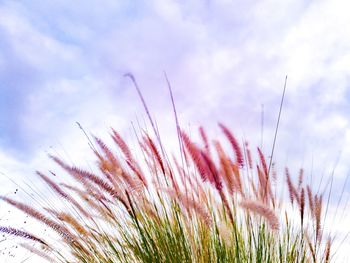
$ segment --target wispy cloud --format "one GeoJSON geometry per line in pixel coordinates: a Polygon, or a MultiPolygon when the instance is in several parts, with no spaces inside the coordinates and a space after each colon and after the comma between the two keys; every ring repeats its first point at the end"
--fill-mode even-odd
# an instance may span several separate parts
{"type": "Polygon", "coordinates": [[[208,125],[224,120],[238,132],[240,136],[245,136],[256,144],[260,143],[260,116],[262,103],[265,110],[265,149],[269,150],[285,74],[289,75],[287,94],[278,143],[282,163],[286,160],[293,165],[301,165],[312,158],[311,154],[317,152],[317,161],[333,163],[339,150],[344,150],[341,156],[348,158],[350,154],[347,149],[349,128],[348,110],[349,64],[350,33],[348,27],[349,20],[345,1],[288,1],[283,3],[276,1],[190,1],[184,2],[156,1],[125,3],[107,0],[103,6],[97,1],[71,4],[68,0],[53,4],[40,1],[5,3],[0,6],[0,66],[1,86],[0,143],[2,150],[16,158],[31,158],[36,152],[56,144],[57,138],[66,144],[76,128],[75,121],[81,121],[90,130],[98,132],[112,125],[125,127],[141,109],[131,85],[122,75],[131,70],[136,76],[160,124],[165,123],[165,133],[169,124],[170,106],[162,70],[167,71],[172,83],[182,122],[186,125],[190,122],[208,125]]]}

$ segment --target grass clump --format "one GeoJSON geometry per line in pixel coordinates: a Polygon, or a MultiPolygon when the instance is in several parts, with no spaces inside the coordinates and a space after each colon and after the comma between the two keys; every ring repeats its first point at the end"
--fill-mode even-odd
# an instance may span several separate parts
{"type": "Polygon", "coordinates": [[[224,151],[225,146],[218,139],[210,144],[203,128],[199,129],[202,140],[201,145],[192,141],[188,134],[183,131],[179,132],[181,154],[177,158],[169,156],[162,145],[145,132],[138,142],[143,158],[142,162],[134,156],[133,152],[117,131],[112,130],[112,137],[120,151],[119,155],[98,138],[94,138],[93,151],[97,159],[99,174],[70,165],[55,156],[51,156],[52,160],[74,179],[75,183],[69,184],[56,182],[57,174],[36,173],[70,209],[62,210],[44,207],[40,210],[7,197],[1,197],[2,200],[14,206],[51,229],[63,247],[58,250],[42,236],[2,226],[0,231],[21,237],[37,244],[42,248],[23,246],[44,258],[61,262],[248,262],[329,262],[331,243],[322,237],[322,228],[323,196],[313,193],[310,185],[304,185],[301,174],[298,184],[294,185],[286,168],[286,178],[291,204],[297,207],[299,222],[295,222],[295,217],[289,214],[284,201],[276,196],[275,192],[276,173],[274,169],[269,170],[263,152],[258,148],[256,164],[247,143],[240,145],[230,130],[224,124],[218,124],[231,149],[224,151]]]}
{"type": "Polygon", "coordinates": [[[36,172],[64,205],[62,209],[53,205],[37,208],[4,196],[0,198],[50,229],[55,241],[47,235],[34,234],[10,227],[0,227],[0,232],[18,237],[26,241],[21,246],[49,262],[100,262],[104,263],[121,262],[262,262],[280,263],[289,262],[330,262],[332,240],[324,235],[322,227],[323,203],[323,194],[315,193],[310,185],[305,185],[301,169],[298,182],[294,184],[287,168],[285,174],[290,202],[277,194],[277,174],[273,164],[268,164],[262,151],[258,148],[255,156],[245,141],[242,145],[227,126],[219,123],[224,139],[210,141],[203,127],[199,127],[200,143],[194,142],[190,136],[180,128],[174,108],[179,144],[179,154],[171,155],[164,146],[133,75],[128,74],[138,91],[150,120],[155,136],[144,131],[137,135],[139,149],[131,149],[118,132],[112,128],[111,135],[118,150],[113,150],[99,138],[89,139],[91,148],[97,160],[97,171],[86,170],[70,165],[56,156],[49,156],[63,171],[72,177],[72,182],[58,182],[59,173],[36,172]]]}

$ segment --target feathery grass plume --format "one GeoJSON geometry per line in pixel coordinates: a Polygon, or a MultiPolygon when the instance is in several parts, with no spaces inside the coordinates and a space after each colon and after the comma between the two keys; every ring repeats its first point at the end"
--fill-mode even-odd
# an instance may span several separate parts
{"type": "Polygon", "coordinates": [[[105,191],[112,197],[114,197],[118,199],[121,203],[125,204],[125,201],[120,193],[119,193],[107,182],[101,178],[91,172],[85,171],[81,169],[74,167],[70,167],[68,171],[69,171],[70,174],[74,174],[78,179],[79,177],[81,182],[86,179],[90,181],[100,188],[101,190],[105,191]]]}
{"type": "Polygon", "coordinates": [[[207,169],[210,175],[209,178],[212,178],[213,184],[218,191],[222,191],[223,186],[222,185],[222,181],[215,164],[205,152],[201,151],[201,155],[207,167],[207,169]]]}
{"type": "Polygon", "coordinates": [[[61,197],[65,199],[75,207],[76,207],[83,216],[87,218],[90,218],[90,216],[88,212],[71,196],[65,192],[61,188],[60,186],[48,177],[42,173],[38,171],[37,170],[37,175],[43,179],[50,187],[52,189],[61,197]]]}
{"type": "Polygon", "coordinates": [[[321,195],[319,196],[315,195],[314,198],[314,217],[316,224],[316,239],[319,243],[320,242],[322,238],[321,231],[321,220],[322,208],[322,204],[323,196],[321,195]]]}
{"type": "Polygon", "coordinates": [[[145,178],[145,177],[139,168],[135,167],[135,165],[131,162],[128,160],[126,160],[127,165],[128,165],[131,170],[132,171],[136,174],[137,178],[142,182],[143,186],[145,186],[146,190],[148,189],[148,184],[145,178]]]}
{"type": "Polygon", "coordinates": [[[273,230],[278,230],[279,228],[279,220],[274,211],[270,208],[263,204],[256,201],[249,200],[245,199],[247,200],[243,200],[240,202],[240,206],[247,210],[248,210],[261,216],[265,218],[273,230]]]}
{"type": "Polygon", "coordinates": [[[51,209],[44,209],[47,211],[52,214],[58,219],[63,222],[65,222],[69,225],[80,235],[84,236],[88,236],[88,231],[79,223],[77,219],[76,219],[71,215],[65,212],[57,212],[51,209]]]}
{"type": "Polygon", "coordinates": [[[130,149],[124,140],[117,131],[112,128],[112,138],[124,155],[126,159],[126,163],[147,188],[147,183],[146,179],[141,170],[141,169],[138,164],[135,160],[132,154],[130,149]]]}
{"type": "Polygon", "coordinates": [[[274,199],[271,188],[270,174],[270,170],[267,166],[267,164],[264,155],[259,147],[257,149],[260,161],[262,168],[262,172],[259,173],[259,176],[264,177],[264,178],[260,181],[264,183],[261,185],[262,189],[262,194],[263,192],[262,199],[263,197],[263,202],[268,203],[269,198],[270,198],[274,206],[274,199]]]}
{"type": "Polygon", "coordinates": [[[268,179],[269,174],[268,173],[268,169],[265,158],[260,148],[258,147],[257,149],[259,156],[260,161],[263,169],[263,171],[267,179],[268,179]]]}
{"type": "Polygon", "coordinates": [[[75,237],[70,233],[66,227],[57,223],[40,212],[29,206],[20,202],[11,199],[0,195],[0,199],[4,201],[22,211],[37,220],[40,221],[52,229],[56,232],[66,240],[72,243],[75,239],[75,237]]]}
{"type": "Polygon", "coordinates": [[[161,169],[163,175],[165,175],[166,171],[165,172],[165,167],[162,159],[156,146],[153,141],[149,136],[147,133],[144,138],[144,140],[147,146],[149,147],[150,151],[154,157],[158,164],[161,169]]]}
{"type": "Polygon", "coordinates": [[[105,201],[105,202],[109,201],[106,195],[93,186],[88,184],[85,188],[86,189],[82,190],[77,187],[63,183],[60,183],[61,186],[74,192],[79,194],[80,196],[80,193],[84,193],[85,194],[91,198],[95,199],[99,201],[105,201]]]}
{"type": "Polygon", "coordinates": [[[25,231],[20,230],[15,228],[9,227],[0,226],[0,232],[20,237],[37,242],[48,247],[48,245],[41,239],[32,234],[29,233],[25,231]]]}
{"type": "Polygon", "coordinates": [[[331,238],[328,238],[326,245],[325,251],[324,260],[325,263],[329,263],[330,259],[331,242],[331,238]]]}
{"type": "Polygon", "coordinates": [[[232,196],[236,189],[237,189],[234,177],[229,158],[227,157],[219,141],[214,141],[214,144],[219,157],[221,168],[221,173],[223,176],[224,181],[229,192],[231,196],[232,196]]]}
{"type": "MultiPolygon", "coordinates": [[[[95,136],[94,135],[94,139],[97,144],[99,147],[104,153],[107,158],[107,159],[110,163],[110,167],[114,168],[115,169],[120,167],[120,163],[119,162],[116,158],[112,152],[104,142],[99,138],[95,136]]],[[[109,172],[114,172],[113,170],[109,172]]]]}
{"type": "Polygon", "coordinates": [[[113,197],[118,199],[124,206],[128,211],[129,208],[126,202],[122,196],[121,193],[116,192],[110,184],[101,178],[90,172],[82,170],[78,168],[74,167],[70,167],[57,157],[51,156],[51,157],[54,161],[71,175],[79,182],[83,184],[85,186],[87,186],[86,182],[87,180],[92,182],[113,197]]]}
{"type": "Polygon", "coordinates": [[[315,211],[314,213],[314,203],[312,191],[309,185],[307,185],[307,186],[306,190],[307,188],[308,201],[311,215],[314,215],[315,211]]]}
{"type": "Polygon", "coordinates": [[[200,125],[199,132],[204,145],[205,151],[208,156],[210,156],[210,147],[207,135],[203,127],[201,126],[200,125]]]}
{"type": "Polygon", "coordinates": [[[219,126],[229,141],[236,155],[236,160],[239,166],[242,167],[244,166],[244,161],[242,151],[240,146],[234,135],[232,133],[226,126],[221,123],[219,123],[219,126]]]}
{"type": "Polygon", "coordinates": [[[53,258],[46,253],[45,252],[44,250],[40,250],[36,248],[25,243],[21,243],[20,246],[32,253],[51,263],[54,263],[59,262],[53,258]]]}
{"type": "Polygon", "coordinates": [[[243,186],[242,183],[240,170],[238,165],[231,162],[233,161],[229,160],[233,174],[235,179],[235,183],[239,193],[244,196],[243,186]]]}
{"type": "Polygon", "coordinates": [[[117,131],[112,128],[112,138],[114,141],[118,146],[124,155],[126,159],[130,161],[134,161],[132,154],[128,146],[124,140],[117,131]]]}
{"type": "Polygon", "coordinates": [[[213,184],[218,191],[221,199],[225,207],[229,217],[232,223],[234,223],[233,215],[232,214],[231,209],[228,202],[226,197],[223,191],[223,187],[221,178],[215,165],[215,164],[205,152],[201,151],[201,156],[202,154],[203,159],[206,164],[210,174],[211,174],[210,178],[213,178],[213,184]]]}
{"type": "Polygon", "coordinates": [[[256,169],[257,169],[259,183],[258,185],[259,199],[263,201],[261,202],[268,203],[268,200],[269,194],[267,194],[270,190],[269,184],[268,184],[266,175],[259,165],[256,165],[256,169]]]}
{"type": "Polygon", "coordinates": [[[248,164],[250,169],[253,169],[253,164],[251,152],[249,148],[249,143],[247,142],[245,142],[245,147],[247,156],[248,164]]]}
{"type": "Polygon", "coordinates": [[[212,178],[210,173],[208,172],[208,168],[206,164],[203,159],[203,155],[201,150],[191,141],[186,133],[182,131],[180,131],[181,136],[185,146],[195,165],[203,181],[207,181],[208,180],[212,183],[214,183],[214,179],[212,178]]]}
{"type": "Polygon", "coordinates": [[[99,139],[95,137],[95,139],[100,148],[104,151],[106,158],[101,157],[97,152],[95,152],[99,159],[99,167],[103,174],[114,187],[115,189],[119,189],[117,185],[121,183],[121,181],[122,181],[127,184],[130,188],[137,192],[138,188],[138,182],[129,174],[125,171],[113,154],[105,144],[99,139]]]}
{"type": "Polygon", "coordinates": [[[290,176],[289,169],[287,168],[285,168],[285,171],[287,183],[290,199],[292,205],[295,199],[299,205],[300,203],[299,195],[297,190],[293,184],[290,176]]]}

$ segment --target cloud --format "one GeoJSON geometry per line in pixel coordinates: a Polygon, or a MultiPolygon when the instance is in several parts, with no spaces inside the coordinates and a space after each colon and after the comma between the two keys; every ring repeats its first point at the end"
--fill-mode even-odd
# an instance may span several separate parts
{"type": "MultiPolygon", "coordinates": [[[[78,2],[64,1],[48,2],[37,0],[28,2],[1,3],[0,11],[0,154],[11,157],[0,159],[1,169],[13,172],[19,161],[29,163],[30,170],[42,165],[45,151],[58,151],[69,159],[65,152],[78,163],[86,159],[86,140],[74,122],[80,121],[87,130],[103,136],[107,135],[109,126],[114,126],[130,139],[132,132],[130,122],[144,119],[142,106],[132,85],[123,75],[127,72],[134,73],[165,138],[174,137],[174,123],[163,71],[167,72],[173,88],[180,120],[185,128],[203,124],[213,136],[218,136],[217,121],[223,121],[235,131],[238,136],[247,138],[252,146],[261,144],[261,109],[264,104],[264,152],[270,153],[285,74],[288,74],[287,90],[277,142],[275,159],[281,170],[288,164],[296,173],[300,166],[319,180],[323,172],[327,178],[340,155],[335,175],[337,188],[341,187],[348,169],[350,139],[349,100],[350,33],[347,1],[226,1],[165,1],[161,0],[124,2],[120,1],[90,1],[78,2]]],[[[16,174],[22,173],[21,167],[16,174]]]]}
{"type": "Polygon", "coordinates": [[[2,109],[1,120],[1,145],[14,154],[33,153],[38,142],[46,144],[54,137],[62,138],[62,134],[71,132],[75,121],[85,122],[89,129],[104,122],[105,115],[114,116],[129,120],[141,109],[130,83],[121,76],[130,70],[135,74],[155,114],[160,120],[168,119],[162,108],[169,107],[169,100],[160,99],[168,96],[162,70],[167,71],[173,87],[179,111],[184,123],[191,122],[209,124],[221,120],[226,121],[242,134],[259,142],[261,104],[265,105],[265,144],[272,144],[266,138],[272,138],[285,73],[289,75],[286,101],[281,126],[280,148],[288,148],[292,140],[302,142],[292,146],[300,153],[305,146],[304,141],[310,139],[317,144],[329,134],[332,139],[325,147],[334,152],[341,147],[348,125],[347,111],[345,106],[348,100],[348,78],[347,67],[350,58],[346,54],[350,44],[349,34],[344,34],[348,20],[343,8],[343,2],[324,1],[320,4],[294,1],[277,4],[275,0],[256,3],[246,1],[190,1],[186,3],[162,1],[134,4],[123,4],[111,1],[102,9],[95,0],[80,8],[65,1],[50,6],[37,0],[29,4],[3,4],[1,8],[1,78],[2,109]],[[343,124],[330,127],[329,122],[343,124]]]}
{"type": "Polygon", "coordinates": [[[325,147],[330,157],[342,148],[346,132],[349,128],[346,105],[348,100],[348,71],[349,58],[346,54],[350,44],[349,34],[344,34],[349,19],[343,9],[344,2],[324,1],[320,3],[297,1],[286,2],[282,4],[275,1],[264,1],[257,3],[246,1],[190,1],[186,3],[162,1],[134,4],[123,4],[111,1],[102,9],[95,0],[80,8],[63,1],[49,6],[37,0],[29,4],[4,4],[1,8],[2,60],[1,77],[2,111],[1,144],[7,151],[22,158],[38,150],[37,144],[48,146],[56,138],[61,138],[75,130],[75,121],[80,121],[89,129],[97,131],[96,127],[108,125],[106,120],[115,116],[128,122],[143,111],[131,84],[122,75],[130,71],[134,73],[155,116],[169,127],[171,109],[162,70],[167,71],[173,87],[179,113],[183,123],[202,123],[210,128],[216,121],[225,121],[241,135],[245,135],[255,145],[260,142],[260,127],[261,105],[264,104],[265,116],[264,139],[267,152],[271,145],[285,73],[289,75],[288,84],[277,149],[284,159],[296,161],[285,155],[302,154],[306,147],[316,151],[325,147]]]}

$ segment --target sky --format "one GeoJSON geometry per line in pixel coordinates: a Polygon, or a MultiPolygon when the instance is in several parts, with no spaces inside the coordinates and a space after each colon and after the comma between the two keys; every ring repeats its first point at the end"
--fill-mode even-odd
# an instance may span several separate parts
{"type": "MultiPolygon", "coordinates": [[[[164,137],[172,144],[175,128],[171,104],[164,75],[165,71],[171,83],[181,125],[194,132],[199,125],[203,125],[213,137],[219,135],[218,122],[223,122],[232,129],[239,138],[246,138],[254,147],[262,144],[264,152],[269,155],[285,78],[288,74],[286,93],[276,145],[275,160],[280,167],[289,166],[295,175],[300,167],[304,167],[307,174],[312,174],[317,183],[324,174],[326,183],[334,167],[334,196],[339,195],[350,167],[350,22],[348,1],[334,0],[325,1],[273,0],[252,1],[206,0],[170,1],[166,0],[134,1],[64,1],[31,0],[27,1],[0,1],[0,194],[9,194],[17,187],[16,182],[36,182],[34,170],[50,167],[47,156],[48,152],[57,154],[76,164],[90,162],[91,158],[86,139],[77,125],[77,120],[89,132],[107,139],[111,125],[132,142],[132,123],[144,122],[145,116],[142,105],[130,80],[124,77],[124,73],[133,73],[156,120],[164,137]],[[263,137],[261,121],[263,107],[263,137]]],[[[345,196],[350,194],[350,186],[346,186],[345,196]]]]}

